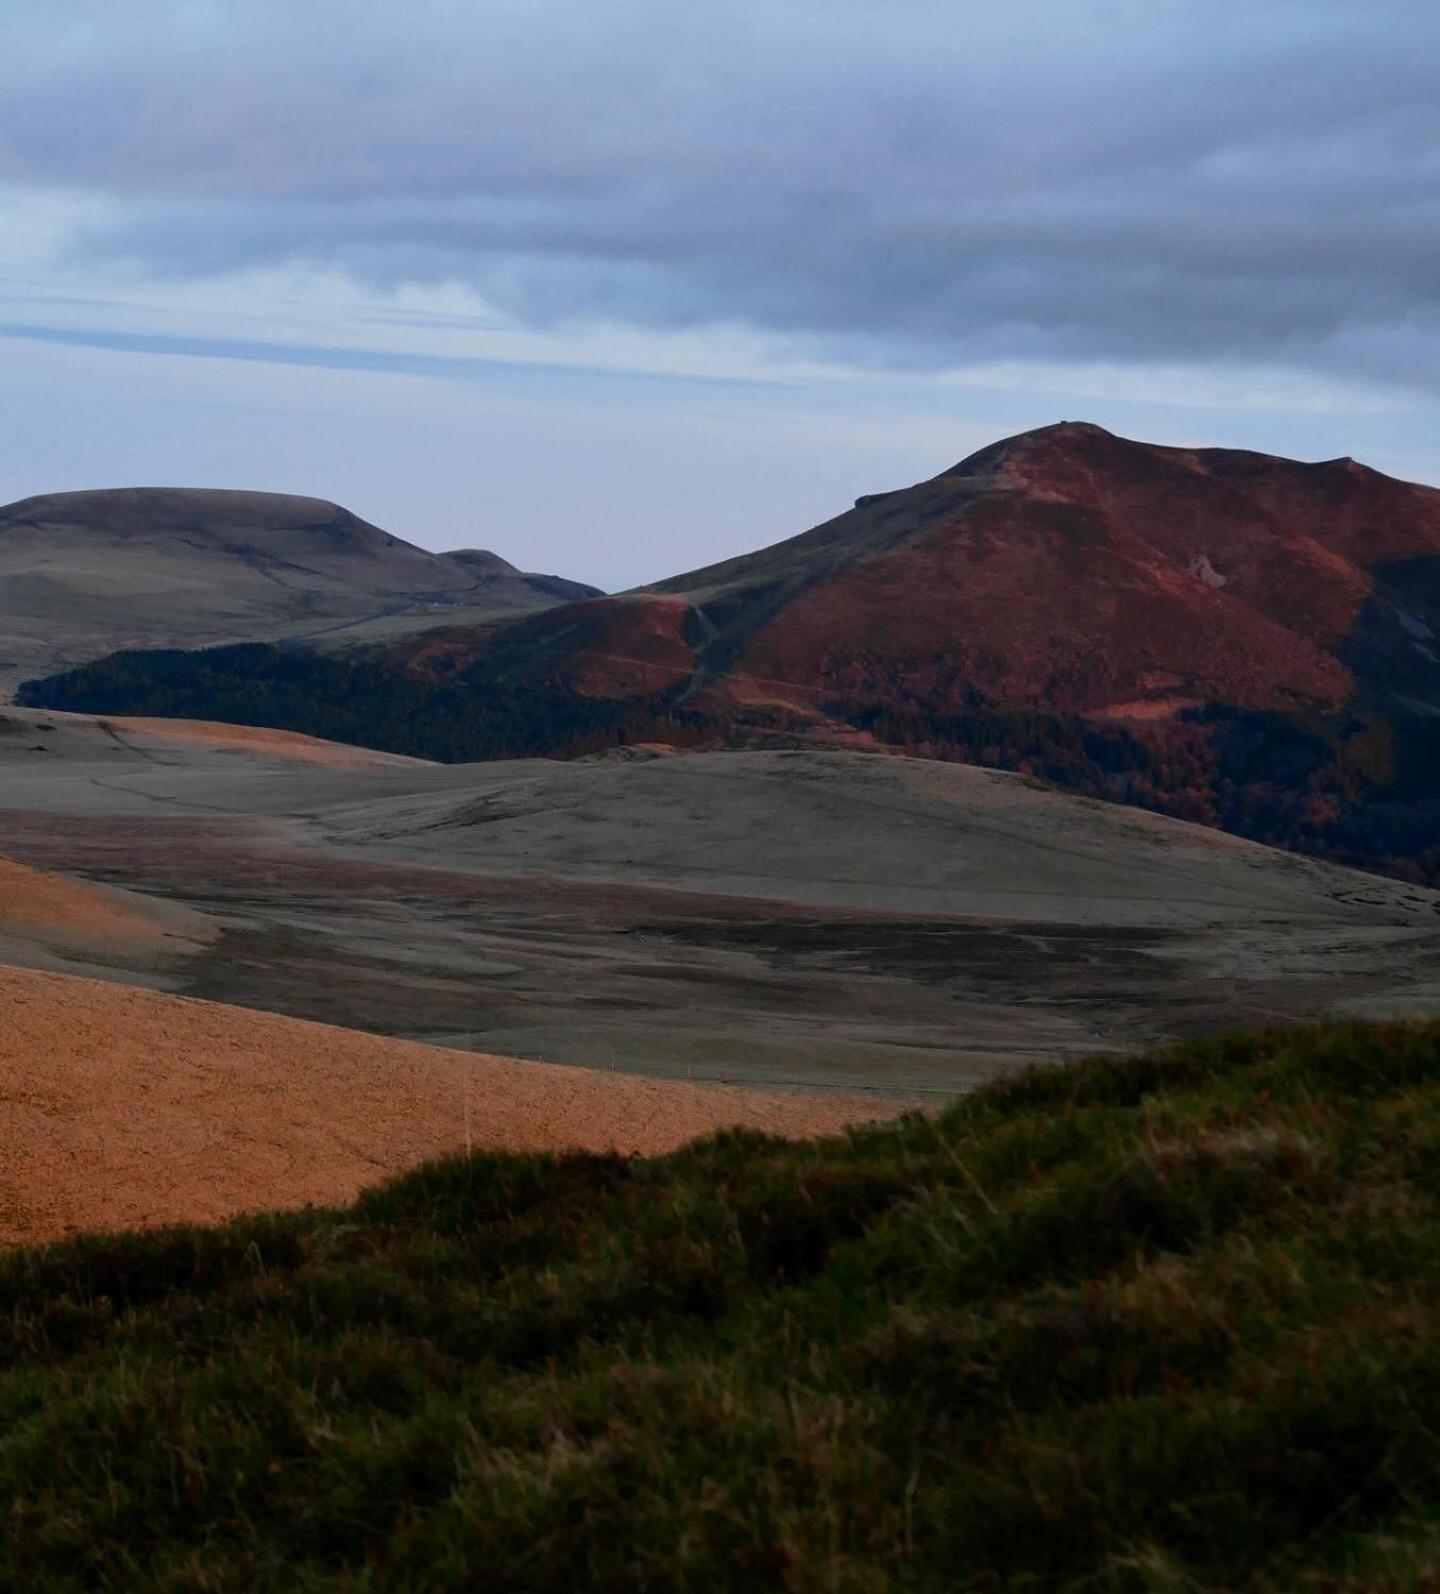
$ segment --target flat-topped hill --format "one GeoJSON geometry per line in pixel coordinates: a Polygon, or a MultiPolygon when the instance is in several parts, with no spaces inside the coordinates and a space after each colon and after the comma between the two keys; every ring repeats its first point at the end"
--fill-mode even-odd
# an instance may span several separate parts
{"type": "Polygon", "coordinates": [[[0,508],[0,686],[124,648],[192,646],[247,640],[308,640],[328,644],[425,628],[448,620],[477,621],[540,608],[590,589],[554,593],[520,572],[480,572],[403,540],[322,499],[272,493],[186,488],[123,488],[35,496],[0,508]]]}

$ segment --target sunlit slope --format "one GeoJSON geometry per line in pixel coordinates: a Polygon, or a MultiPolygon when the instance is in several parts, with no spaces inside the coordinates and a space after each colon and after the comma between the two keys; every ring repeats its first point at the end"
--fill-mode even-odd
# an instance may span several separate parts
{"type": "Polygon", "coordinates": [[[466,1145],[514,1151],[584,1150],[655,1153],[727,1124],[785,1133],[823,1133],[884,1110],[883,1104],[669,1083],[452,1051],[92,980],[0,966],[0,1240],[37,1241],[83,1229],[157,1225],[348,1198],[378,1177],[466,1145]]]}

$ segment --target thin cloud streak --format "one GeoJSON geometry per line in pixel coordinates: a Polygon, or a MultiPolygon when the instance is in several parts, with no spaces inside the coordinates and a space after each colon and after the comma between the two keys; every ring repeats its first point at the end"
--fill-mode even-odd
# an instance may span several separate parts
{"type": "Polygon", "coordinates": [[[500,377],[538,376],[592,381],[697,388],[777,390],[789,385],[778,379],[686,374],[445,355],[198,336],[0,322],[0,338],[127,353],[227,360],[343,371],[357,371],[459,380],[485,380],[500,377]]]}

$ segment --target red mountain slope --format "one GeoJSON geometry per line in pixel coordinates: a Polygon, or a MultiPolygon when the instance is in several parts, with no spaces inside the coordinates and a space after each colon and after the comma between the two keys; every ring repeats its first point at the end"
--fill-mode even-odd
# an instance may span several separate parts
{"type": "Polygon", "coordinates": [[[1341,655],[1377,585],[1376,572],[1419,557],[1440,555],[1440,492],[1391,480],[1347,460],[1311,465],[1237,451],[1176,449],[1129,442],[1090,425],[1067,423],[1001,442],[918,487],[861,501],[853,511],[774,549],[662,583],[659,590],[689,598],[718,628],[703,657],[713,694],[729,701],[804,703],[897,695],[936,708],[979,701],[1091,712],[1158,712],[1193,701],[1252,707],[1335,707],[1353,696],[1355,678],[1341,655]]]}
{"type": "Polygon", "coordinates": [[[790,541],[620,597],[564,606],[491,632],[446,635],[448,662],[513,680],[545,678],[598,698],[682,690],[687,703],[716,710],[775,709],[810,718],[849,704],[917,703],[934,712],[986,704],[1150,719],[1205,702],[1252,709],[1336,709],[1380,687],[1440,703],[1440,671],[1430,653],[1431,604],[1418,601],[1411,575],[1440,554],[1440,491],[1395,481],[1346,459],[1311,465],[1243,451],[1170,448],[1124,440],[1088,423],[1065,423],[1002,441],[916,487],[860,499],[854,509],[790,541]]]}

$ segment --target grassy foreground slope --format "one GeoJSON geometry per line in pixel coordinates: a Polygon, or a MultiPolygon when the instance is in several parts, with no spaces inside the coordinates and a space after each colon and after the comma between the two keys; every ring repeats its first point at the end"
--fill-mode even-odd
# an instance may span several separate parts
{"type": "Polygon", "coordinates": [[[428,1166],[348,1208],[138,1237],[108,1237],[0,1258],[0,1587],[17,1588],[985,1589],[1430,1588],[1440,1567],[1440,1025],[1354,1025],[1192,1044],[1156,1055],[1033,1073],[965,1099],[945,1113],[800,1146],[729,1134],[659,1160],[476,1157],[428,1166]]]}

